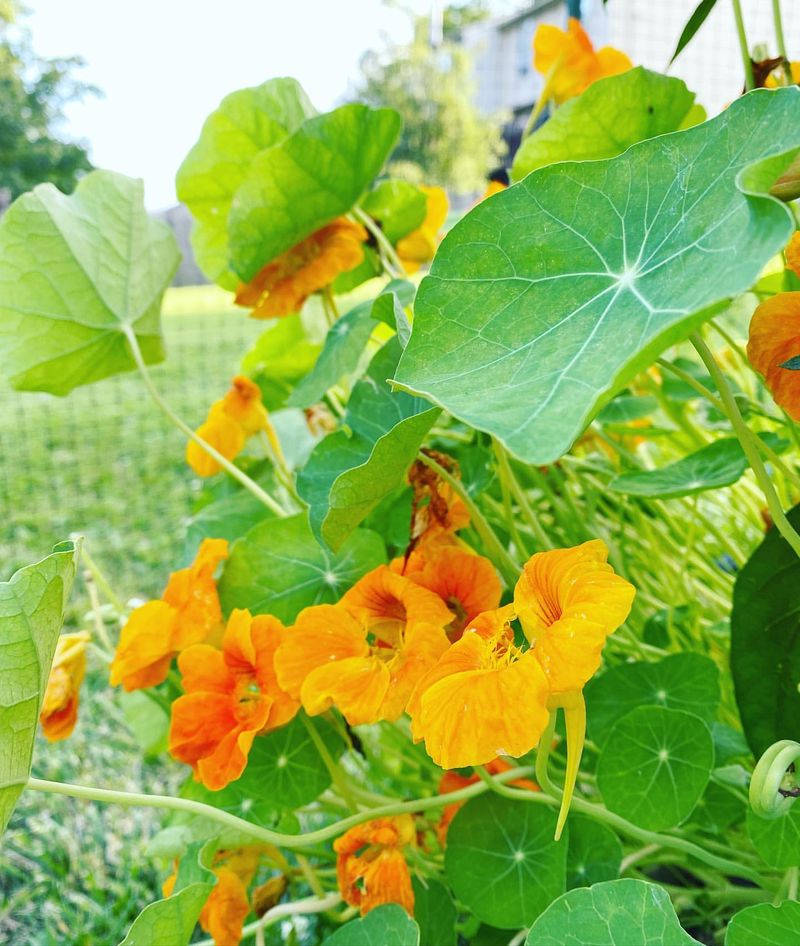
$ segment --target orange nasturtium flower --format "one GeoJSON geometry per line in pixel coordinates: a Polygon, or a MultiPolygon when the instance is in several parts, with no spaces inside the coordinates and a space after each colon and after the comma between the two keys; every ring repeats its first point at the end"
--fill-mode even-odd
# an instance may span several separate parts
{"type": "Polygon", "coordinates": [[[74,729],[77,719],[80,696],[80,688],[86,672],[86,647],[91,635],[84,631],[74,633],[62,634],[58,639],[55,654],[51,668],[40,714],[40,720],[45,737],[52,742],[68,738],[74,729]]]}
{"type": "Polygon", "coordinates": [[[196,779],[212,790],[219,790],[240,776],[245,769],[248,755],[256,735],[282,726],[293,718],[300,704],[279,687],[273,658],[287,631],[278,619],[267,615],[252,617],[247,610],[236,609],[231,614],[224,632],[221,651],[208,644],[197,644],[184,650],[178,660],[185,693],[172,704],[172,717],[169,734],[169,749],[175,758],[192,765],[196,779]]]}
{"type": "MultiPolygon", "coordinates": [[[[382,719],[395,720],[402,714],[417,682],[449,646],[442,626],[453,617],[447,609],[440,624],[424,623],[408,624],[395,620],[391,630],[391,640],[370,635],[366,625],[340,604],[312,606],[301,612],[294,626],[288,630],[276,655],[275,664],[279,684],[292,696],[300,699],[307,713],[316,715],[335,705],[351,725],[372,723],[382,719]]],[[[413,585],[416,591],[428,592],[413,585]]]]}
{"type": "Polygon", "coordinates": [[[335,841],[333,846],[337,856],[337,876],[339,888],[343,898],[350,905],[358,907],[362,916],[381,904],[396,903],[403,907],[413,917],[414,897],[410,874],[402,849],[416,842],[414,819],[405,813],[397,816],[375,819],[353,827],[335,841]]]}
{"type": "Polygon", "coordinates": [[[756,308],[751,321],[747,349],[747,355],[752,365],[762,376],[775,401],[794,421],[800,421],[800,370],[792,366],[786,367],[800,356],[800,292],[784,292],[767,299],[756,308]]]}
{"type": "Polygon", "coordinates": [[[628,55],[608,45],[596,51],[579,20],[570,17],[566,31],[549,24],[543,24],[538,27],[533,40],[535,69],[547,78],[540,97],[553,100],[558,104],[580,94],[596,80],[624,72],[633,67],[628,55]]]}
{"type": "Polygon", "coordinates": [[[449,207],[448,198],[444,188],[421,186],[419,189],[426,195],[426,215],[420,227],[398,241],[396,248],[405,270],[409,274],[418,271],[421,265],[432,260],[437,248],[439,234],[446,220],[449,207]]]}
{"type": "MultiPolygon", "coordinates": [[[[232,460],[241,452],[248,438],[263,430],[266,434],[275,453],[280,456],[280,447],[266,411],[262,403],[261,392],[257,384],[243,376],[235,376],[228,391],[223,397],[212,404],[206,420],[196,431],[197,435],[211,445],[228,460],[232,460]]],[[[218,473],[221,465],[198,444],[191,440],[187,443],[186,456],[187,463],[199,476],[208,477],[218,473]]]]}
{"type": "Polygon", "coordinates": [[[187,647],[210,639],[222,629],[222,615],[214,575],[215,568],[228,555],[228,542],[220,539],[204,539],[193,564],[172,574],[160,600],[151,601],[133,610],[123,628],[111,668],[110,682],[114,686],[121,684],[128,691],[154,686],[165,680],[173,657],[187,647]]]}
{"type": "Polygon", "coordinates": [[[369,236],[362,225],[344,217],[339,217],[314,233],[264,266],[250,282],[239,287],[235,300],[238,305],[252,307],[251,317],[264,319],[289,315],[298,312],[310,295],[329,286],[339,274],[353,270],[364,259],[363,244],[369,236]]]}
{"type": "MultiPolygon", "coordinates": [[[[784,68],[782,64],[767,76],[763,85],[767,88],[777,88],[784,84],[784,68]]],[[[789,63],[792,79],[793,84],[800,84],[800,61],[792,61],[789,63]]]]}
{"type": "MultiPolygon", "coordinates": [[[[256,873],[261,849],[255,845],[238,849],[219,851],[215,857],[214,871],[217,881],[199,915],[199,923],[202,929],[210,935],[217,946],[237,946],[241,939],[244,922],[250,910],[248,887],[256,873]]],[[[162,885],[163,896],[168,897],[173,893],[177,877],[177,869],[162,885]]]]}
{"type": "Polygon", "coordinates": [[[800,277],[800,231],[795,231],[785,250],[786,261],[788,268],[792,270],[796,275],[800,277]]]}

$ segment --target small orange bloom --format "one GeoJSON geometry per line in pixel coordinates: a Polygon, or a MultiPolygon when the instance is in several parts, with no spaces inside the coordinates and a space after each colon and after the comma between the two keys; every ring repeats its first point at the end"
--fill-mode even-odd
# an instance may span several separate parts
{"type": "MultiPolygon", "coordinates": [[[[469,513],[464,503],[449,484],[441,478],[438,473],[418,459],[411,465],[408,475],[409,483],[413,490],[411,540],[413,548],[420,544],[441,536],[451,534],[468,526],[470,521],[469,513]]],[[[436,451],[426,451],[437,463],[458,479],[460,475],[457,462],[447,455],[436,451]]]]}
{"type": "MultiPolygon", "coordinates": [[[[443,768],[458,768],[488,763],[500,754],[518,758],[536,745],[549,717],[547,706],[549,691],[546,677],[532,650],[523,651],[515,646],[506,626],[496,626],[493,636],[484,636],[469,626],[461,639],[450,647],[436,665],[418,683],[408,707],[412,720],[412,733],[416,742],[424,739],[428,755],[443,768]]],[[[493,613],[502,620],[505,609],[493,613]]]]}
{"type": "Polygon", "coordinates": [[[444,188],[423,186],[419,188],[426,196],[426,216],[419,228],[398,241],[396,249],[406,271],[410,274],[418,271],[421,265],[433,259],[438,245],[439,234],[446,220],[450,204],[444,188]]]}
{"type": "Polygon", "coordinates": [[[76,724],[80,697],[80,688],[86,672],[86,647],[91,635],[84,631],[74,633],[62,634],[58,639],[55,654],[51,668],[40,714],[40,721],[45,737],[51,742],[62,740],[70,736],[76,724]]]}
{"type": "Polygon", "coordinates": [[[401,849],[415,843],[416,836],[413,818],[408,814],[371,820],[351,828],[335,841],[333,846],[337,856],[337,876],[339,888],[345,902],[359,908],[362,916],[377,906],[388,903],[398,903],[413,917],[414,897],[410,873],[401,849]]]}
{"type": "MultiPolygon", "coordinates": [[[[784,84],[784,67],[781,65],[768,75],[764,82],[764,87],[769,88],[778,88],[784,84]]],[[[793,61],[789,63],[793,84],[800,84],[800,61],[793,61]]]]}
{"type": "Polygon", "coordinates": [[[243,773],[255,735],[281,726],[292,719],[299,707],[298,702],[279,688],[273,659],[287,629],[275,617],[263,615],[252,618],[248,610],[232,611],[225,630],[221,651],[207,644],[195,644],[184,651],[177,660],[186,693],[173,702],[169,741],[170,751],[175,758],[192,765],[196,779],[212,790],[220,790],[243,773]]]}
{"type": "Polygon", "coordinates": [[[798,276],[800,276],[800,231],[795,231],[785,250],[785,254],[787,266],[798,276]]]}
{"type": "Polygon", "coordinates": [[[383,719],[393,720],[401,715],[418,680],[436,661],[446,649],[448,642],[441,625],[421,623],[400,627],[391,647],[382,641],[369,642],[368,628],[341,605],[320,605],[305,609],[285,637],[277,653],[275,662],[279,684],[292,695],[301,699],[304,709],[311,715],[317,715],[335,704],[351,725],[370,723],[383,719]]]}
{"type": "Polygon", "coordinates": [[[596,51],[579,20],[570,17],[566,31],[550,24],[543,24],[538,27],[533,40],[535,69],[547,78],[541,94],[542,98],[551,98],[558,104],[580,94],[596,80],[624,72],[632,68],[632,64],[628,56],[608,45],[596,51]]]}
{"type": "MultiPolygon", "coordinates": [[[[196,431],[198,436],[212,446],[228,460],[234,459],[243,449],[248,438],[263,430],[266,434],[276,455],[281,456],[280,447],[268,414],[262,403],[261,392],[257,384],[243,376],[235,376],[226,395],[212,404],[207,419],[196,431]]],[[[186,449],[187,464],[200,476],[209,477],[221,471],[221,465],[198,444],[190,440],[186,449]]]]}
{"type": "Polygon", "coordinates": [[[351,270],[360,264],[364,257],[362,245],[369,237],[363,226],[345,217],[339,217],[314,233],[264,266],[250,283],[239,286],[235,300],[238,305],[252,307],[251,317],[264,319],[289,315],[298,312],[310,295],[330,285],[338,275],[351,270]]]}
{"type": "Polygon", "coordinates": [[[534,652],[546,674],[554,694],[582,689],[600,665],[600,655],[607,636],[619,627],[628,617],[635,593],[634,587],[615,573],[606,560],[609,551],[599,538],[570,549],[559,549],[535,554],[529,559],[515,588],[514,605],[526,636],[535,645],[534,652]]]}
{"type": "Polygon", "coordinates": [[[490,180],[483,195],[479,198],[478,203],[479,203],[507,189],[508,184],[502,182],[497,180],[490,180]]]}
{"type": "Polygon", "coordinates": [[[800,371],[785,367],[786,363],[800,355],[800,292],[784,292],[771,297],[757,307],[751,319],[747,355],[752,365],[764,379],[765,383],[776,403],[787,412],[793,420],[800,421],[800,371]]]}
{"type": "Polygon", "coordinates": [[[111,686],[121,685],[128,691],[154,686],[165,680],[173,657],[187,647],[213,637],[222,628],[222,615],[214,575],[215,568],[228,555],[228,542],[220,539],[204,539],[193,563],[189,567],[172,573],[161,599],[144,604],[132,612],[123,628],[111,668],[111,686]]]}

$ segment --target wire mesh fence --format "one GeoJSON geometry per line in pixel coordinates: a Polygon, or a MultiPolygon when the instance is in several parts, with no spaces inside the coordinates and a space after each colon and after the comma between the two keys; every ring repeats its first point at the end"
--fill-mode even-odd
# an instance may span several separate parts
{"type": "MultiPolygon", "coordinates": [[[[183,526],[196,501],[201,486],[184,462],[184,440],[156,409],[136,374],[127,374],[77,389],[65,398],[12,391],[7,384],[0,387],[0,561],[5,578],[17,568],[45,556],[53,545],[75,531],[86,536],[87,546],[124,595],[159,593],[169,570],[179,565],[183,547],[183,526]]],[[[170,404],[193,426],[201,422],[209,403],[224,392],[244,353],[264,326],[247,318],[239,311],[228,309],[211,288],[172,291],[167,301],[164,328],[168,357],[164,364],[152,368],[153,379],[170,404]]]]}

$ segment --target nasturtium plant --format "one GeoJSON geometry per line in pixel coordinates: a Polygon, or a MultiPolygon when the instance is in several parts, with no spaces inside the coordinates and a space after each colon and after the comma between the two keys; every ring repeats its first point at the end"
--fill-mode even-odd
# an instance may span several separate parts
{"type": "Polygon", "coordinates": [[[785,901],[777,905],[765,903],[747,907],[734,915],[726,931],[725,946],[782,946],[795,940],[800,936],[800,903],[793,901],[785,901]]]}
{"type": "Polygon", "coordinates": [[[15,202],[0,222],[0,366],[15,388],[65,395],[75,388],[137,367],[132,345],[137,346],[145,363],[162,361],[164,354],[160,323],[161,299],[180,262],[176,241],[167,225],[148,216],[143,205],[143,183],[109,171],[93,171],[81,181],[73,194],[67,197],[50,184],[41,185],[15,202]]]}

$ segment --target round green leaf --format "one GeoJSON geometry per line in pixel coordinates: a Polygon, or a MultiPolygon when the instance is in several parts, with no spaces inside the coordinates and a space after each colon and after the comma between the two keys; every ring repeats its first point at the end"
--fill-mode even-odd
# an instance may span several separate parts
{"type": "Polygon", "coordinates": [[[630,946],[702,946],[682,929],[667,892],[656,884],[632,879],[619,879],[569,891],[554,902],[532,925],[524,946],[630,946]]]}
{"type": "MultiPolygon", "coordinates": [[[[730,662],[736,698],[745,735],[754,754],[759,757],[768,746],[782,739],[800,740],[800,693],[797,688],[800,677],[800,596],[796,593],[800,583],[800,560],[776,529],[771,529],[737,576],[733,597],[730,662]]],[[[787,515],[794,528],[800,528],[800,504],[787,515]]]]}
{"type": "Polygon", "coordinates": [[[304,514],[287,518],[270,520],[256,526],[234,544],[219,583],[220,600],[226,613],[235,608],[247,608],[254,614],[270,613],[287,623],[292,623],[301,609],[314,604],[333,603],[364,574],[385,561],[385,550],[380,536],[367,530],[357,530],[349,536],[335,555],[319,546],[310,529],[304,514]]]}
{"type": "Polygon", "coordinates": [[[612,668],[590,682],[585,691],[587,706],[587,727],[591,739],[601,745],[605,741],[617,721],[628,712],[642,705],[660,706],[691,713],[708,721],[713,719],[720,701],[719,672],[715,663],[708,657],[693,653],[683,653],[669,656],[657,662],[626,663],[612,668]]]}
{"type": "Polygon", "coordinates": [[[420,929],[416,922],[410,918],[403,908],[395,904],[386,904],[371,910],[365,917],[353,920],[345,924],[324,940],[322,946],[420,946],[420,929]]]}
{"type": "Polygon", "coordinates": [[[445,856],[445,875],[456,896],[483,922],[502,929],[516,929],[528,925],[565,889],[567,840],[564,836],[560,842],[553,841],[557,818],[554,811],[536,803],[510,800],[490,793],[471,800],[459,810],[449,828],[445,856]]]}
{"type": "Polygon", "coordinates": [[[401,124],[400,114],[391,109],[374,109],[362,104],[349,104],[309,119],[288,137],[255,156],[233,198],[228,223],[232,269],[246,283],[266,264],[319,228],[350,210],[380,171],[399,135],[401,124]]]}
{"type": "Polygon", "coordinates": [[[567,889],[590,886],[596,883],[616,879],[619,875],[623,852],[620,840],[613,831],[601,823],[588,818],[572,815],[569,820],[569,842],[567,858],[567,889]]]}
{"type": "Polygon", "coordinates": [[[794,803],[783,816],[773,819],[764,819],[748,808],[747,813],[747,826],[749,835],[759,855],[765,863],[772,867],[781,869],[800,866],[800,804],[794,803]]]}
{"type": "Polygon", "coordinates": [[[600,755],[597,771],[598,786],[608,808],[639,826],[652,831],[675,827],[689,816],[707,785],[714,762],[713,742],[708,726],[698,717],[682,711],[653,706],[641,706],[625,715],[612,729],[600,755]]]}
{"type": "Polygon", "coordinates": [[[160,323],[161,299],[181,259],[174,236],[167,224],[148,217],[143,204],[143,183],[109,171],[93,171],[80,181],[73,194],[67,197],[50,184],[40,185],[14,202],[0,222],[0,375],[9,376],[14,388],[63,395],[75,388],[136,367],[125,332],[134,333],[147,364],[164,360],[160,323]]]}
{"type": "Polygon", "coordinates": [[[187,564],[193,560],[203,539],[208,538],[220,538],[232,542],[244,535],[255,525],[266,519],[273,519],[276,515],[247,490],[241,490],[210,503],[189,519],[186,528],[184,555],[187,564]]]}
{"type": "Polygon", "coordinates": [[[737,100],[719,116],[693,128],[639,142],[617,157],[599,161],[569,162],[537,169],[517,184],[472,209],[446,236],[416,297],[414,329],[395,376],[402,388],[431,399],[461,420],[495,436],[521,460],[538,465],[553,463],[571,446],[600,407],[661,352],[683,338],[733,296],[751,287],[765,264],[785,245],[795,227],[789,208],[766,194],[800,143],[800,88],[755,91],[737,100]]]}
{"type": "Polygon", "coordinates": [[[511,173],[514,181],[518,181],[536,168],[566,160],[593,160],[612,157],[621,153],[634,143],[679,129],[702,120],[706,114],[701,110],[690,117],[695,97],[681,80],[663,75],[639,67],[617,75],[594,82],[583,94],[570,100],[556,110],[551,118],[525,139],[516,154],[511,173]]]}
{"type": "Polygon", "coordinates": [[[766,903],[748,907],[735,914],[731,919],[726,931],[725,946],[788,946],[788,944],[800,942],[800,904],[796,901],[785,901],[778,905],[766,903]]]}
{"type": "Polygon", "coordinates": [[[458,938],[455,927],[457,915],[455,905],[450,895],[444,886],[437,881],[414,875],[411,880],[414,893],[414,917],[420,929],[420,941],[423,946],[455,946],[458,938]]]}
{"type": "Polygon", "coordinates": [[[731,791],[723,786],[712,781],[708,785],[704,793],[693,812],[693,822],[710,831],[721,834],[735,822],[741,819],[745,808],[744,802],[731,791]]]}

